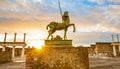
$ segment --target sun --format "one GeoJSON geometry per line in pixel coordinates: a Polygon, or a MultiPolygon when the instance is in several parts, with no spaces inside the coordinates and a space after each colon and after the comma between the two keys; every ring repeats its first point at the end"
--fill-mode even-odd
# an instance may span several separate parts
{"type": "Polygon", "coordinates": [[[44,43],[41,41],[32,41],[30,44],[30,46],[33,46],[38,49],[41,49],[44,43]]]}

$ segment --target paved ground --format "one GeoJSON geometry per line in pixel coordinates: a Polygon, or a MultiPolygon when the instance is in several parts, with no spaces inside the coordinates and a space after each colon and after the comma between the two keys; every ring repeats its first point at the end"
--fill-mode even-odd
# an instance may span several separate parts
{"type": "Polygon", "coordinates": [[[120,69],[120,58],[113,58],[99,57],[93,57],[91,58],[90,59],[90,69],[120,69]]]}
{"type": "Polygon", "coordinates": [[[6,64],[0,65],[0,69],[25,69],[25,63],[17,63],[13,62],[15,63],[10,62],[12,63],[8,63],[6,64]]]}
{"type": "MultiPolygon", "coordinates": [[[[99,57],[90,57],[89,61],[90,59],[90,69],[120,69],[120,58],[113,58],[99,57]]],[[[14,57],[13,62],[8,63],[4,64],[0,64],[0,69],[25,69],[25,59],[23,58],[15,58],[14,57]]]]}
{"type": "Polygon", "coordinates": [[[25,69],[25,58],[21,58],[17,57],[12,59],[13,61],[13,62],[2,64],[0,64],[0,69],[25,69]]]}

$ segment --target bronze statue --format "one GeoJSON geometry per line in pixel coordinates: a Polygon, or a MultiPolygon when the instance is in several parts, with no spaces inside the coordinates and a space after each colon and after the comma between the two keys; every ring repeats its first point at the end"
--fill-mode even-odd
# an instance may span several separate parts
{"type": "Polygon", "coordinates": [[[48,30],[48,26],[49,28],[48,34],[49,32],[49,34],[47,38],[48,40],[51,35],[51,38],[53,38],[53,36],[52,34],[57,30],[64,30],[64,40],[68,39],[67,38],[66,34],[68,27],[73,26],[74,30],[72,31],[75,32],[75,25],[74,24],[70,24],[70,19],[67,11],[65,11],[63,17],[62,15],[62,20],[63,22],[62,23],[54,22],[49,22],[51,23],[47,25],[46,29],[48,30]]]}

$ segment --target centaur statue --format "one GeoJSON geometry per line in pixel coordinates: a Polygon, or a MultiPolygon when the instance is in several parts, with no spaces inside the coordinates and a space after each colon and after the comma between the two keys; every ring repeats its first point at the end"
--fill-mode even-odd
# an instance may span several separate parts
{"type": "Polygon", "coordinates": [[[52,33],[53,34],[56,30],[64,30],[64,40],[68,39],[67,38],[66,34],[68,29],[68,27],[73,26],[74,30],[72,31],[75,32],[76,28],[75,30],[75,25],[74,24],[70,24],[70,19],[67,11],[66,10],[62,16],[62,12],[60,4],[60,1],[58,0],[59,8],[61,15],[62,19],[62,23],[54,22],[49,22],[51,23],[47,25],[46,30],[47,28],[47,31],[49,27],[49,32],[48,30],[49,35],[48,34],[47,41],[51,35],[51,40],[53,37],[52,33]]]}
{"type": "Polygon", "coordinates": [[[70,19],[67,11],[65,11],[62,17],[62,21],[64,21],[62,23],[54,22],[49,22],[51,23],[47,25],[46,29],[48,30],[49,27],[49,31],[48,32],[49,34],[47,38],[48,39],[49,39],[50,35],[52,40],[53,36],[52,34],[57,30],[64,30],[64,40],[68,39],[67,38],[66,34],[68,29],[68,27],[73,26],[74,29],[73,30],[74,33],[76,31],[75,26],[74,24],[70,24],[70,19]]]}

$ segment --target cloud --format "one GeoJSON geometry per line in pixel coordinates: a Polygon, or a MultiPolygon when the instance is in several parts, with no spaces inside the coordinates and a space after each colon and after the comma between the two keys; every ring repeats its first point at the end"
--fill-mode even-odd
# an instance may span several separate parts
{"type": "Polygon", "coordinates": [[[99,4],[104,4],[104,0],[88,0],[89,2],[93,2],[99,4]]]}
{"type": "MultiPolygon", "coordinates": [[[[111,42],[112,40],[111,35],[114,34],[114,36],[116,36],[116,33],[111,33],[103,32],[81,32],[77,33],[67,32],[72,35],[68,35],[67,34],[68,38],[73,39],[73,44],[76,46],[82,45],[86,45],[95,44],[95,42],[111,42]]],[[[115,39],[116,39],[116,37],[114,37],[115,39]]],[[[116,41],[118,40],[114,40],[116,41]]]]}
{"type": "MultiPolygon", "coordinates": [[[[80,37],[80,39],[76,39],[75,38],[75,43],[76,41],[77,40],[78,45],[79,44],[81,40],[82,42],[88,41],[88,43],[91,42],[98,41],[102,41],[106,40],[103,38],[105,37],[109,34],[114,33],[120,33],[120,22],[120,9],[119,0],[74,0],[76,1],[70,0],[60,0],[61,2],[61,7],[63,12],[67,10],[69,11],[69,12],[71,23],[74,23],[76,26],[77,31],[75,34],[69,33],[74,29],[70,27],[68,31],[68,33],[72,34],[73,35],[67,37],[73,38],[81,36],[80,37]],[[95,33],[97,32],[102,32],[100,33],[95,33]],[[82,41],[83,38],[84,41],[82,41]],[[105,40],[102,40],[103,39],[105,40]]],[[[17,32],[18,30],[22,32],[28,32],[30,33],[33,28],[33,31],[38,30],[38,29],[46,32],[46,33],[43,34],[47,34],[47,31],[45,28],[47,24],[51,22],[51,21],[60,22],[61,22],[61,17],[59,12],[59,8],[57,0],[1,0],[0,3],[0,28],[1,32],[8,31],[13,32],[11,31],[17,32]]],[[[63,30],[62,33],[63,35],[63,30]]]]}
{"type": "MultiPolygon", "coordinates": [[[[96,6],[98,7],[91,6],[84,6],[84,1],[80,1],[82,2],[82,4],[78,2],[81,2],[79,1],[70,2],[72,1],[64,1],[62,0],[61,3],[61,5],[64,12],[66,6],[67,10],[72,10],[70,11],[69,12],[71,20],[71,22],[76,24],[77,28],[81,30],[77,30],[79,31],[91,32],[93,31],[110,32],[120,32],[118,31],[119,27],[119,19],[120,21],[119,12],[120,7],[119,5],[115,5],[111,4],[111,6],[96,6]],[[71,5],[72,3],[77,5],[71,5]]],[[[10,2],[10,1],[8,2],[7,1],[3,1],[2,3],[8,5],[7,7],[5,6],[0,6],[0,10],[2,10],[0,14],[1,16],[1,21],[9,21],[7,20],[16,21],[34,21],[40,22],[43,21],[45,23],[46,20],[48,24],[51,21],[56,21],[60,22],[61,18],[59,12],[57,1],[53,0],[52,1],[44,0],[46,1],[40,0],[30,0],[32,1],[26,0],[15,0],[10,2]],[[7,4],[5,3],[9,3],[10,4],[7,4]]],[[[101,0],[87,0],[90,2],[105,2],[107,1],[101,0]]],[[[112,0],[108,1],[106,2],[112,2],[112,0]]],[[[89,5],[91,3],[87,4],[89,5]]]]}
{"type": "Polygon", "coordinates": [[[7,0],[0,0],[0,4],[1,6],[5,6],[9,4],[7,0]]]}
{"type": "Polygon", "coordinates": [[[40,2],[40,3],[44,1],[42,0],[33,0],[33,2],[36,2],[34,3],[39,2],[40,2]]]}

